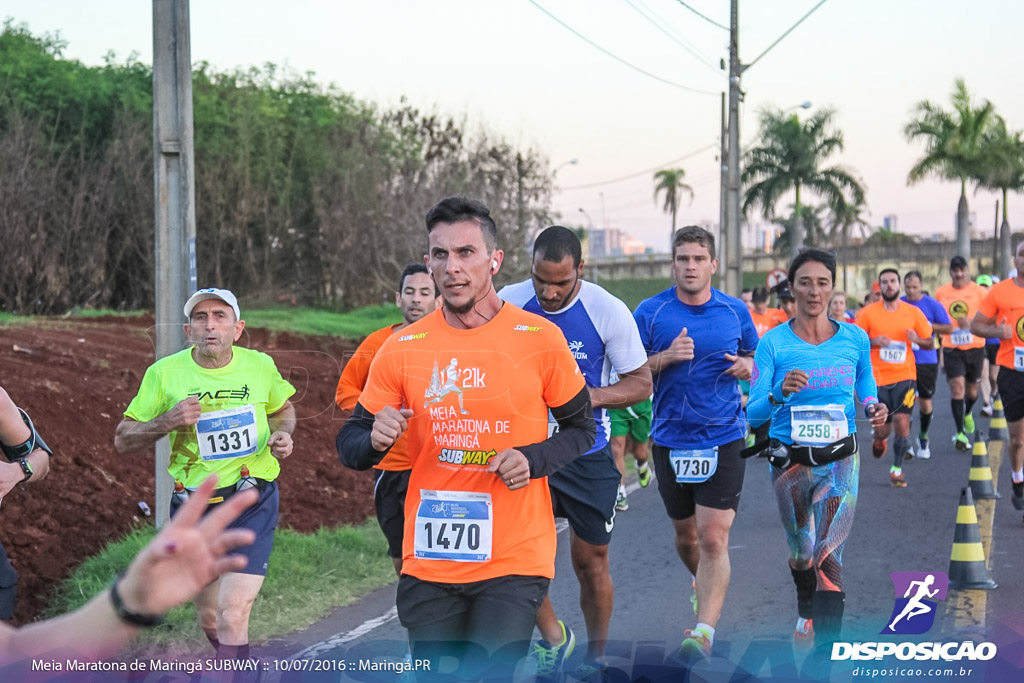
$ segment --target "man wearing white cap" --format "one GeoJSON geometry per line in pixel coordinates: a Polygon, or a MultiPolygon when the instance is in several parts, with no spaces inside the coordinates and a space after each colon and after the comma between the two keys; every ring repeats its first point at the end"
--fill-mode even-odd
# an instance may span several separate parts
{"type": "Polygon", "coordinates": [[[195,600],[201,627],[222,659],[248,659],[248,627],[250,611],[264,580],[278,517],[278,492],[276,479],[280,471],[278,460],[292,454],[295,411],[289,400],[295,389],[282,378],[271,356],[235,345],[245,327],[234,294],[224,289],[209,288],[196,291],[184,305],[185,332],[192,346],[159,360],[147,369],[137,396],[132,400],[116,430],[114,445],[120,453],[148,448],[166,434],[171,442],[169,472],[176,482],[171,508],[172,517],[190,491],[195,491],[212,472],[217,475],[220,486],[209,499],[211,509],[244,488],[259,488],[259,501],[240,515],[230,526],[254,530],[256,541],[240,551],[249,558],[246,568],[224,575],[201,592],[195,600]]]}

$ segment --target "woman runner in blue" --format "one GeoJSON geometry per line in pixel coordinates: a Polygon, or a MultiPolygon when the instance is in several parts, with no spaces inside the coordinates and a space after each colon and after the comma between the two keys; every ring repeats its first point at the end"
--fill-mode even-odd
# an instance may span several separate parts
{"type": "Polygon", "coordinates": [[[856,392],[873,426],[884,423],[888,409],[878,402],[876,385],[871,372],[869,338],[857,326],[840,324],[828,317],[828,302],[834,286],[836,263],[833,253],[815,249],[805,249],[793,260],[788,274],[797,307],[796,318],[767,332],[756,349],[748,416],[752,426],[771,420],[772,477],[791,555],[788,563],[796,585],[799,617],[794,635],[798,647],[827,646],[839,637],[845,601],[841,578],[842,552],[852,524],[858,491],[859,461],[856,444],[856,392]]]}

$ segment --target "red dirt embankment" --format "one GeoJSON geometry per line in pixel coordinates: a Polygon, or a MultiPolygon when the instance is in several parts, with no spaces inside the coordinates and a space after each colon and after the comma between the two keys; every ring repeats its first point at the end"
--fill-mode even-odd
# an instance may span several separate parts
{"type": "MultiPolygon", "coordinates": [[[[53,587],[84,559],[127,532],[140,517],[139,500],[154,508],[154,458],[151,450],[125,455],[114,452],[113,434],[145,371],[154,360],[153,317],[44,320],[28,326],[0,327],[0,383],[16,403],[27,410],[54,453],[50,475],[41,482],[19,487],[1,501],[0,538],[21,578],[15,622],[24,622],[37,617],[53,587]]],[[[282,463],[280,526],[306,532],[325,526],[360,522],[373,514],[372,475],[348,470],[338,463],[333,440],[345,417],[332,402],[340,370],[354,343],[323,336],[310,336],[246,329],[239,344],[269,353],[297,391],[292,400],[298,413],[294,453],[282,463]]]]}

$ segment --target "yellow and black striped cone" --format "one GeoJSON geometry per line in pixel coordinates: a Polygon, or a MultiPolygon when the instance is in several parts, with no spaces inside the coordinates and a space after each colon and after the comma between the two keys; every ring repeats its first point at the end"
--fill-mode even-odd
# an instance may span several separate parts
{"type": "Polygon", "coordinates": [[[949,587],[956,590],[975,589],[995,589],[997,585],[988,573],[973,499],[969,486],[962,489],[957,515],[957,519],[949,569],[949,587]]]}
{"type": "Polygon", "coordinates": [[[995,491],[992,472],[990,466],[985,439],[977,433],[973,448],[969,479],[969,484],[974,500],[996,499],[1001,497],[999,493],[995,491]]]}
{"type": "Polygon", "coordinates": [[[993,406],[993,415],[990,422],[989,436],[990,440],[1004,441],[1005,442],[1009,440],[1008,429],[1003,406],[1001,399],[997,397],[994,401],[993,406]]]}

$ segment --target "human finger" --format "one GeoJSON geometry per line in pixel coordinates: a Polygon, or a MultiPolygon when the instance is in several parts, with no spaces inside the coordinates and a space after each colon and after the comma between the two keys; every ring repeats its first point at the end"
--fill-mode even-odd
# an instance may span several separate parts
{"type": "Polygon", "coordinates": [[[210,474],[195,491],[191,492],[187,500],[178,510],[175,516],[170,523],[175,526],[190,527],[195,525],[202,515],[208,501],[217,484],[218,479],[216,474],[210,474]]]}

